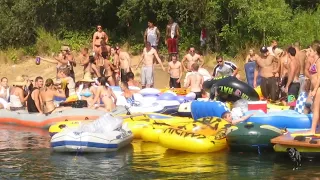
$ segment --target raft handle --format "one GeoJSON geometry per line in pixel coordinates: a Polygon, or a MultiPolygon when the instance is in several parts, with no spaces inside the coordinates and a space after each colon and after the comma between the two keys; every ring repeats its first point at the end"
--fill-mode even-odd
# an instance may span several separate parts
{"type": "Polygon", "coordinates": [[[63,124],[59,125],[59,128],[62,129],[66,127],[66,124],[63,124]]]}

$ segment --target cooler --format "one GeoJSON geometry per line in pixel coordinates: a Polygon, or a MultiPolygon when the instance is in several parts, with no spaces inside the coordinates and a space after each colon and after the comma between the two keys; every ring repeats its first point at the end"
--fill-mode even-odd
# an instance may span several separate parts
{"type": "Polygon", "coordinates": [[[249,101],[248,104],[248,110],[261,110],[265,112],[266,114],[267,112],[267,101],[249,101]]]}

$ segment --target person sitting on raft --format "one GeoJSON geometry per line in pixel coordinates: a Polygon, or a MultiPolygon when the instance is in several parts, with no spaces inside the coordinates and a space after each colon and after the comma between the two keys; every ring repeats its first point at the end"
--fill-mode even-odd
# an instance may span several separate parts
{"type": "Polygon", "coordinates": [[[75,83],[72,77],[70,77],[70,70],[67,68],[63,68],[65,69],[60,69],[58,75],[58,76],[61,80],[62,85],[62,89],[66,90],[65,91],[65,94],[67,98],[72,95],[73,95],[77,94],[75,92],[75,83]]]}
{"type": "Polygon", "coordinates": [[[128,74],[127,72],[127,80],[128,86],[131,86],[140,87],[141,84],[133,78],[135,77],[133,72],[129,72],[128,74]]]}
{"type": "Polygon", "coordinates": [[[247,115],[240,118],[241,119],[233,120],[231,114],[232,116],[231,112],[227,111],[223,113],[221,117],[222,118],[225,120],[226,120],[231,123],[233,124],[231,125],[235,125],[241,122],[245,121],[250,118],[250,117],[254,115],[254,114],[247,115]]]}
{"type": "Polygon", "coordinates": [[[89,74],[86,74],[83,79],[79,81],[82,85],[79,86],[78,95],[79,95],[81,100],[86,100],[88,105],[89,106],[91,106],[93,104],[95,93],[96,95],[96,90],[92,85],[95,81],[92,79],[91,79],[89,74]]]}
{"type": "Polygon", "coordinates": [[[8,102],[10,93],[10,89],[8,85],[8,79],[6,77],[2,77],[0,83],[0,98],[1,98],[6,101],[8,102]]]}
{"type": "Polygon", "coordinates": [[[45,81],[45,85],[43,89],[40,90],[40,94],[41,104],[43,108],[43,112],[47,115],[60,110],[69,108],[71,107],[56,108],[55,104],[54,103],[54,97],[57,97],[66,98],[65,91],[61,89],[61,84],[54,84],[53,80],[49,78],[45,81]]]}
{"type": "Polygon", "coordinates": [[[42,107],[41,109],[40,94],[40,90],[43,86],[43,78],[39,76],[35,78],[35,83],[34,87],[30,90],[30,95],[28,96],[27,103],[27,109],[29,113],[38,113],[43,114],[42,107]]]}
{"type": "Polygon", "coordinates": [[[27,81],[21,76],[17,76],[15,82],[13,82],[13,86],[10,91],[10,97],[9,95],[10,103],[10,110],[13,111],[25,110],[25,102],[27,101],[29,94],[26,96],[24,96],[24,88],[27,84],[27,81]]]}
{"type": "Polygon", "coordinates": [[[107,80],[106,77],[101,77],[100,81],[100,85],[97,89],[97,92],[94,98],[94,100],[90,107],[88,108],[93,108],[96,102],[98,102],[99,99],[101,99],[105,107],[100,109],[107,111],[105,112],[110,112],[115,109],[117,101],[117,99],[111,88],[110,88],[105,84],[107,84],[107,80]]]}
{"type": "Polygon", "coordinates": [[[195,63],[191,65],[192,70],[192,74],[187,77],[187,82],[186,80],[185,88],[190,88],[191,92],[194,92],[196,95],[195,101],[196,100],[199,98],[202,98],[202,87],[204,80],[203,81],[203,77],[199,72],[198,74],[199,65],[196,63],[195,63]]]}
{"type": "Polygon", "coordinates": [[[123,92],[122,96],[124,96],[128,104],[132,105],[131,106],[133,105],[135,101],[134,98],[134,94],[133,92],[129,90],[129,86],[127,82],[123,81],[125,82],[121,82],[120,87],[123,92]]]}

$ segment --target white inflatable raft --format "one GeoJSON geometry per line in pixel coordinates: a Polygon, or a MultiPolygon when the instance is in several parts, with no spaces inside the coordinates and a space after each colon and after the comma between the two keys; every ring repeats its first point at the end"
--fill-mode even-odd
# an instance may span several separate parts
{"type": "Polygon", "coordinates": [[[95,121],[81,125],[79,128],[71,129],[66,128],[62,131],[54,135],[51,140],[51,146],[55,152],[105,152],[116,151],[121,148],[131,143],[133,136],[132,132],[125,127],[122,127],[123,119],[113,117],[108,114],[106,114],[95,121]]]}

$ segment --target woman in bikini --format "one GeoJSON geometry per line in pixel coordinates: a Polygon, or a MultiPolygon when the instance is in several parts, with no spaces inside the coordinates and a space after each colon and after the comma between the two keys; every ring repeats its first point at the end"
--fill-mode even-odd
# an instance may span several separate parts
{"type": "Polygon", "coordinates": [[[46,114],[50,114],[59,110],[68,109],[71,107],[56,108],[55,104],[54,103],[54,97],[57,97],[66,98],[65,91],[61,89],[62,88],[57,85],[55,85],[52,79],[48,79],[45,81],[45,85],[44,87],[40,92],[40,101],[43,108],[44,113],[46,114]]]}
{"type": "Polygon", "coordinates": [[[128,84],[126,81],[122,81],[120,85],[120,87],[123,92],[122,96],[124,96],[128,104],[130,104],[132,106],[134,103],[135,102],[134,98],[134,94],[131,90],[130,92],[128,84]]]}
{"type": "Polygon", "coordinates": [[[307,67],[308,69],[308,73],[306,73],[310,76],[311,86],[311,91],[310,95],[313,100],[312,107],[313,105],[313,111],[312,126],[309,132],[306,132],[306,134],[315,134],[319,119],[320,107],[320,93],[319,89],[320,83],[320,72],[317,71],[320,70],[320,44],[316,43],[314,43],[311,48],[311,51],[308,58],[309,67],[307,67]]]}
{"type": "Polygon", "coordinates": [[[97,31],[94,33],[93,38],[92,44],[92,48],[95,54],[96,59],[99,59],[101,54],[101,40],[104,40],[108,45],[108,37],[106,33],[102,30],[102,26],[100,25],[97,26],[97,31]]]}
{"type": "Polygon", "coordinates": [[[97,92],[95,97],[94,98],[93,104],[89,107],[91,108],[95,106],[93,105],[100,99],[104,104],[104,108],[102,108],[100,109],[107,111],[105,112],[110,112],[115,109],[116,105],[117,99],[115,95],[111,89],[106,85],[107,81],[106,77],[102,77],[100,80],[100,85],[97,89],[97,92]]]}
{"type": "Polygon", "coordinates": [[[82,83],[82,88],[79,88],[79,94],[81,98],[81,100],[86,100],[89,108],[92,104],[93,105],[94,98],[96,93],[96,90],[92,85],[93,82],[94,84],[94,80],[89,77],[84,76],[86,77],[79,81],[82,83]]]}

